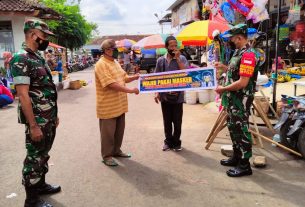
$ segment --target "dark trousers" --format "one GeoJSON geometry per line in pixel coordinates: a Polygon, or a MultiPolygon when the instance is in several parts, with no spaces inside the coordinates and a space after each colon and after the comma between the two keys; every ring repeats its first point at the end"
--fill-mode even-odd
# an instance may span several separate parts
{"type": "Polygon", "coordinates": [[[23,175],[23,185],[26,187],[38,187],[43,181],[43,179],[48,170],[49,151],[51,150],[55,138],[56,132],[56,122],[50,122],[44,126],[40,126],[43,134],[43,138],[40,142],[36,142],[32,141],[30,134],[30,129],[28,125],[25,125],[26,143],[26,149],[27,151],[22,173],[23,175]]]}
{"type": "Polygon", "coordinates": [[[165,138],[164,143],[168,145],[170,148],[177,147],[181,146],[181,142],[180,138],[181,134],[182,119],[183,115],[183,103],[176,104],[172,104],[164,102],[161,103],[163,118],[164,128],[165,138]]]}

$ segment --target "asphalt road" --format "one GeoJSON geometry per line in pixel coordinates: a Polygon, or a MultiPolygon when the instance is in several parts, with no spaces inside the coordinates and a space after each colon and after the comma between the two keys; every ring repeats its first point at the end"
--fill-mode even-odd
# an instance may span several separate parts
{"type": "MultiPolygon", "coordinates": [[[[162,118],[160,105],[154,103],[152,95],[129,95],[129,111],[126,118],[126,128],[123,146],[123,151],[132,153],[132,159],[119,159],[120,166],[115,168],[106,167],[101,161],[98,121],[95,114],[95,91],[93,69],[71,74],[72,79],[83,79],[89,81],[89,86],[76,91],[66,90],[59,92],[60,125],[58,129],[56,139],[51,152],[50,169],[47,178],[48,182],[62,185],[62,192],[56,195],[43,197],[57,207],[142,207],[159,206],[178,207],[227,206],[234,207],[275,206],[279,207],[298,206],[305,206],[305,181],[305,162],[299,159],[265,143],[266,150],[255,148],[254,155],[267,155],[268,165],[265,169],[254,169],[254,176],[239,178],[228,178],[225,173],[228,168],[221,166],[218,161],[223,158],[220,152],[220,146],[225,143],[230,143],[226,131],[222,132],[209,151],[204,150],[204,141],[218,114],[214,104],[205,105],[184,105],[184,112],[182,138],[183,152],[162,152],[163,134],[162,118]]],[[[0,207],[16,207],[23,206],[25,195],[21,182],[21,175],[22,163],[25,155],[24,138],[24,126],[17,124],[16,104],[0,111],[0,207]],[[7,198],[11,193],[17,193],[15,197],[7,198]]],[[[135,86],[135,82],[129,86],[135,86]]]]}

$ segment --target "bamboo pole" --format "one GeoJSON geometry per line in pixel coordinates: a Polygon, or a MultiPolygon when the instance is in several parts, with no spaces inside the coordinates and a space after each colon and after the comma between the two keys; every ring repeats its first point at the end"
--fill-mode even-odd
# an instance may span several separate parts
{"type": "Polygon", "coordinates": [[[294,154],[298,156],[303,157],[302,154],[299,153],[283,145],[278,143],[279,142],[276,142],[273,140],[267,137],[253,131],[254,130],[249,130],[250,132],[256,136],[258,136],[269,142],[270,142],[285,150],[294,154]]]}

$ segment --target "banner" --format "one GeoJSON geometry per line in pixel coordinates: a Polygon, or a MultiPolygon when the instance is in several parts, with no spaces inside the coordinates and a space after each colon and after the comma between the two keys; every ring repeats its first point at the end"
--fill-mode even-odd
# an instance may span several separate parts
{"type": "Polygon", "coordinates": [[[215,68],[198,68],[194,69],[179,70],[167,72],[149,74],[141,75],[139,79],[139,87],[140,93],[168,92],[173,91],[201,90],[208,89],[215,89],[217,85],[216,76],[216,72],[215,68]]]}

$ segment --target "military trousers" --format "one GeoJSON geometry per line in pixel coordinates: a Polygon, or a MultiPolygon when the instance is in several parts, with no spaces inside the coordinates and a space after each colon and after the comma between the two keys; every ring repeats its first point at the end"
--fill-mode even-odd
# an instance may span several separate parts
{"type": "Polygon", "coordinates": [[[249,131],[249,121],[250,109],[253,102],[253,96],[251,97],[244,97],[240,100],[235,102],[240,104],[234,104],[230,105],[227,109],[228,116],[227,121],[227,125],[233,145],[234,155],[241,159],[248,159],[252,157],[252,139],[251,135],[249,131]]]}
{"type": "Polygon", "coordinates": [[[26,139],[25,143],[26,147],[26,158],[25,158],[22,172],[23,178],[22,182],[25,187],[33,187],[37,186],[41,184],[42,177],[48,172],[48,161],[50,157],[49,152],[51,149],[55,138],[56,132],[56,122],[50,122],[43,126],[40,126],[41,130],[42,130],[43,136],[42,140],[38,142],[34,142],[31,138],[30,133],[30,129],[29,125],[25,124],[25,131],[26,139]]]}

